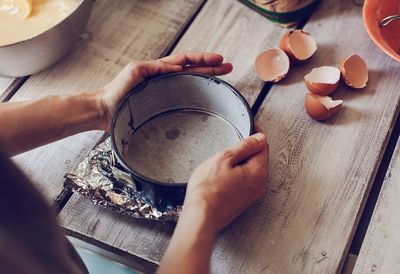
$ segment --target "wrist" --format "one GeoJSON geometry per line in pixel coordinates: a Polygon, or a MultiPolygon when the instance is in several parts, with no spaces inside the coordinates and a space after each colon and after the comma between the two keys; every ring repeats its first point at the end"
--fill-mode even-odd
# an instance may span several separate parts
{"type": "Polygon", "coordinates": [[[97,90],[99,91],[83,93],[82,96],[84,96],[83,100],[87,106],[90,113],[92,113],[89,123],[90,124],[92,129],[99,130],[101,130],[108,131],[111,123],[111,120],[108,115],[107,110],[103,102],[101,94],[102,94],[102,90],[97,90]]]}
{"type": "Polygon", "coordinates": [[[72,128],[75,128],[79,132],[90,130],[103,130],[106,128],[105,123],[106,125],[107,116],[103,106],[101,102],[98,98],[98,91],[94,92],[86,92],[76,95],[65,97],[64,98],[69,101],[70,109],[72,109],[75,114],[71,121],[68,122],[73,124],[72,128]]]}
{"type": "Polygon", "coordinates": [[[164,256],[158,273],[210,273],[210,261],[216,234],[215,230],[209,225],[207,216],[203,214],[206,212],[200,209],[195,206],[186,206],[182,211],[172,238],[170,242],[166,253],[164,256]]]}
{"type": "Polygon", "coordinates": [[[214,239],[219,230],[215,220],[212,217],[214,214],[206,201],[198,201],[194,203],[190,202],[185,204],[180,217],[178,224],[182,223],[193,228],[194,226],[203,235],[208,238],[214,239]]]}
{"type": "Polygon", "coordinates": [[[189,183],[189,185],[184,204],[184,208],[183,213],[188,212],[193,212],[190,214],[197,216],[201,216],[201,217],[211,231],[209,232],[216,234],[221,230],[221,218],[220,214],[221,208],[221,202],[217,201],[216,195],[213,195],[213,191],[209,189],[209,184],[193,184],[189,183]]]}
{"type": "Polygon", "coordinates": [[[211,250],[214,244],[217,232],[212,225],[208,222],[208,218],[203,213],[204,211],[199,212],[198,210],[194,210],[186,208],[182,211],[177,224],[171,244],[172,247],[177,246],[183,251],[189,253],[193,251],[206,250],[211,250]]]}

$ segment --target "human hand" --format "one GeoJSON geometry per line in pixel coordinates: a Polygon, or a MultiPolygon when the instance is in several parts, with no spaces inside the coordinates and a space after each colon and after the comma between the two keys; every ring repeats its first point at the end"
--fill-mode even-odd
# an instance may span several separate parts
{"type": "Polygon", "coordinates": [[[120,102],[131,89],[142,82],[151,77],[163,74],[186,71],[191,72],[197,72],[212,75],[221,75],[229,73],[232,69],[231,63],[223,63],[223,56],[214,53],[194,52],[168,56],[163,58],[151,61],[133,62],[129,64],[108,84],[96,95],[97,104],[102,108],[101,112],[104,113],[105,119],[101,120],[100,128],[104,130],[109,130],[114,115],[120,102]]]}
{"type": "Polygon", "coordinates": [[[202,163],[194,172],[189,180],[184,207],[183,216],[185,216],[185,211],[190,212],[190,218],[205,218],[213,233],[215,233],[222,229],[254,202],[265,195],[267,188],[269,145],[268,145],[266,135],[259,131],[259,132],[245,139],[239,144],[231,148],[219,153],[202,163]]]}
{"type": "Polygon", "coordinates": [[[219,153],[202,163],[194,172],[189,180],[184,206],[168,248],[157,273],[210,273],[210,260],[216,234],[255,201],[265,195],[267,187],[269,149],[266,136],[257,128],[258,133],[247,138],[236,146],[219,153]]]}

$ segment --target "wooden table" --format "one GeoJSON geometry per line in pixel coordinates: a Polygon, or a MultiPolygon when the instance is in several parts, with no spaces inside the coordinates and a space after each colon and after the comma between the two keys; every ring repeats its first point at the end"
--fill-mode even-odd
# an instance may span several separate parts
{"type": "MultiPolygon", "coordinates": [[[[289,76],[280,84],[266,85],[256,77],[253,65],[256,55],[265,49],[278,46],[280,38],[287,30],[277,26],[235,0],[180,0],[158,1],[123,0],[109,1],[96,1],[87,30],[72,52],[63,61],[44,71],[26,78],[12,79],[0,78],[0,99],[15,101],[30,99],[52,94],[67,94],[97,88],[108,82],[127,63],[132,60],[156,58],[171,53],[187,51],[213,51],[221,53],[234,65],[234,71],[223,78],[241,91],[257,114],[257,122],[268,134],[271,148],[269,190],[267,197],[250,208],[219,235],[212,258],[212,270],[216,273],[333,273],[352,270],[355,264],[355,273],[379,272],[386,273],[400,271],[400,221],[400,189],[397,184],[400,178],[400,149],[397,145],[385,181],[376,176],[379,167],[385,173],[384,156],[392,153],[387,147],[392,132],[398,117],[400,93],[399,64],[380,52],[367,36],[362,24],[361,7],[348,0],[325,0],[304,27],[316,40],[319,46],[317,54],[306,64],[292,67],[289,76]],[[324,65],[335,65],[354,52],[365,58],[370,70],[370,80],[367,88],[357,91],[341,86],[334,96],[345,101],[343,110],[335,117],[323,123],[315,122],[308,117],[303,107],[306,90],[302,79],[312,68],[324,65]],[[350,249],[371,188],[383,183],[383,188],[359,254],[350,249]]],[[[103,132],[94,131],[79,134],[20,155],[13,158],[59,210],[59,218],[67,233],[126,257],[138,268],[149,273],[155,270],[167,246],[173,231],[173,225],[134,219],[94,205],[85,198],[63,192],[63,176],[74,169],[102,136],[103,132]]]]}

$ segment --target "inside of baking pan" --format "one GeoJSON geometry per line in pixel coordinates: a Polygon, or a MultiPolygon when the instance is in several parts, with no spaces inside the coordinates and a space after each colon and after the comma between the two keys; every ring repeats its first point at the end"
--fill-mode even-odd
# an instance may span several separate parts
{"type": "Polygon", "coordinates": [[[157,181],[172,183],[183,183],[187,182],[191,174],[199,164],[217,152],[236,144],[243,138],[249,136],[251,129],[251,119],[247,107],[242,98],[235,93],[230,87],[214,79],[199,76],[185,75],[176,75],[157,79],[136,90],[123,105],[117,117],[114,132],[117,150],[127,165],[137,173],[157,181]]]}

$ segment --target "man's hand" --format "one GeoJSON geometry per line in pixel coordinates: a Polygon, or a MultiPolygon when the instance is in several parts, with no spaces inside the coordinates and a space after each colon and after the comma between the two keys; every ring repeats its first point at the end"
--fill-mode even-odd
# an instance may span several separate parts
{"type": "Polygon", "coordinates": [[[229,73],[232,69],[231,63],[223,63],[223,58],[220,54],[209,53],[194,52],[168,56],[157,60],[132,63],[128,64],[116,77],[114,80],[104,87],[98,95],[99,106],[101,107],[105,118],[99,128],[105,130],[109,130],[113,116],[115,113],[120,102],[129,91],[137,85],[149,78],[162,74],[186,71],[191,72],[198,72],[210,75],[221,75],[229,73]]]}

